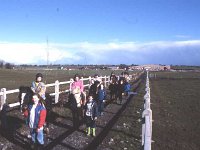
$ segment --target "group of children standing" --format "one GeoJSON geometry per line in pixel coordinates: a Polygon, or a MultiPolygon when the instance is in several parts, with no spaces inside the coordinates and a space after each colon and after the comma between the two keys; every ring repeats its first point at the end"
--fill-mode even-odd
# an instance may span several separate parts
{"type": "Polygon", "coordinates": [[[69,100],[73,116],[73,126],[76,130],[79,127],[80,123],[79,117],[82,117],[80,118],[84,119],[87,129],[86,128],[87,134],[88,135],[96,136],[95,135],[95,122],[98,116],[104,115],[103,114],[104,102],[105,100],[106,92],[103,85],[101,81],[96,74],[94,78],[91,82],[91,86],[90,86],[88,95],[86,98],[86,94],[83,89],[83,83],[80,79],[79,75],[76,74],[74,77],[74,81],[71,86],[71,93],[69,96],[69,100]]]}
{"type": "MultiPolygon", "coordinates": [[[[91,81],[91,85],[89,88],[89,92],[87,97],[84,91],[84,87],[83,82],[78,74],[74,75],[74,80],[71,85],[71,89],[69,97],[70,109],[71,107],[73,118],[73,126],[76,130],[79,127],[80,123],[79,117],[85,120],[87,136],[88,135],[96,136],[95,128],[96,124],[95,123],[98,117],[103,115],[105,99],[106,99],[106,91],[104,86],[100,78],[96,74],[91,81]]],[[[47,110],[44,104],[46,98],[45,94],[46,90],[45,84],[42,81],[43,77],[41,73],[36,74],[36,80],[32,84],[31,88],[33,92],[32,102],[27,108],[24,112],[24,116],[27,118],[27,122],[29,126],[30,130],[30,135],[34,146],[36,144],[43,148],[44,143],[43,132],[43,127],[44,127],[47,115],[47,110]]],[[[122,77],[118,79],[114,74],[111,74],[110,79],[110,86],[109,86],[111,98],[112,99],[114,98],[119,100],[121,105],[122,101],[122,97],[123,93],[128,93],[130,90],[130,85],[126,79],[122,77]]]]}
{"type": "Polygon", "coordinates": [[[32,93],[32,99],[31,101],[25,109],[24,107],[23,115],[25,116],[27,125],[29,126],[30,131],[30,135],[27,136],[30,137],[32,141],[31,146],[32,149],[36,149],[34,148],[37,147],[37,149],[43,149],[44,143],[44,136],[43,134],[44,126],[46,122],[47,110],[45,106],[45,102],[46,98],[45,96],[46,88],[44,83],[42,82],[43,76],[41,73],[37,73],[39,74],[36,74],[36,78],[34,82],[33,80],[31,87],[32,93]]]}
{"type": "Polygon", "coordinates": [[[121,76],[118,77],[112,72],[110,76],[110,83],[109,87],[110,93],[110,98],[111,100],[115,100],[117,104],[122,104],[122,96],[124,95],[128,98],[130,90],[131,90],[131,86],[129,82],[129,76],[128,72],[122,72],[121,76]]]}
{"type": "MultiPolygon", "coordinates": [[[[80,125],[76,123],[79,122],[78,116],[81,116],[81,115],[75,115],[75,114],[80,111],[78,109],[82,110],[82,115],[83,113],[82,118],[84,118],[86,124],[87,130],[86,128],[87,134],[88,135],[96,136],[95,135],[95,121],[98,117],[103,115],[105,101],[106,99],[106,91],[101,79],[99,78],[97,74],[96,74],[92,80],[89,89],[88,97],[86,98],[85,99],[80,97],[78,101],[74,93],[74,99],[77,103],[72,102],[73,96],[69,98],[70,102],[74,104],[77,104],[77,109],[73,112],[74,118],[73,116],[74,127],[76,128],[80,125]],[[84,100],[81,103],[82,108],[78,106],[80,99],[84,100]]],[[[129,81],[129,76],[127,72],[123,72],[119,78],[118,80],[117,76],[113,73],[111,74],[110,79],[110,83],[109,88],[111,97],[111,101],[113,98],[117,100],[117,103],[122,104],[122,98],[124,94],[128,98],[131,87],[129,81]]],[[[72,91],[81,91],[85,97],[86,94],[83,92],[83,88],[82,90],[74,90],[76,89],[80,89],[83,87],[83,83],[78,76],[79,75],[75,75],[74,81],[72,84],[72,91]]]]}

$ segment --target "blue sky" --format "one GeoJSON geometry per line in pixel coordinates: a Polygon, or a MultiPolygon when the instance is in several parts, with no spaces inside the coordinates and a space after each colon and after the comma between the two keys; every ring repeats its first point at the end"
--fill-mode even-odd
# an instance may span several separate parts
{"type": "Polygon", "coordinates": [[[1,21],[0,28],[0,50],[1,54],[0,59],[18,64],[26,63],[33,64],[45,64],[47,57],[47,51],[49,51],[49,61],[53,64],[61,63],[66,64],[150,64],[198,65],[200,65],[200,29],[199,31],[200,23],[199,17],[200,15],[200,0],[53,0],[49,1],[43,0],[0,0],[0,17],[1,21]],[[46,41],[48,37],[49,42],[48,47],[46,41]]]}

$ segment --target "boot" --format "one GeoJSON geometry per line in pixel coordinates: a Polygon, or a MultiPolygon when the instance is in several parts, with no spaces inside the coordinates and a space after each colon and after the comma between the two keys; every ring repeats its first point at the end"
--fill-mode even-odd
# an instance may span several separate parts
{"type": "Polygon", "coordinates": [[[86,128],[89,129],[87,131],[87,135],[90,136],[91,127],[90,129],[90,127],[86,128]]]}
{"type": "Polygon", "coordinates": [[[92,136],[95,137],[96,135],[95,130],[97,129],[93,128],[92,129],[92,136]]]}
{"type": "Polygon", "coordinates": [[[86,128],[84,129],[85,133],[88,133],[88,128],[86,128]]]}

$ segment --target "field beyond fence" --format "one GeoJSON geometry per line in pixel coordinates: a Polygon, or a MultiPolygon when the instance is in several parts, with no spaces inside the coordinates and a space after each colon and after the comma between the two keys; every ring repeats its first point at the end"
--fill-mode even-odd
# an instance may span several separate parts
{"type": "Polygon", "coordinates": [[[157,150],[163,149],[164,150],[200,150],[200,108],[200,91],[199,93],[200,87],[200,73],[194,72],[151,72],[150,75],[151,97],[152,103],[151,107],[153,111],[153,135],[152,140],[153,138],[154,143],[152,143],[152,149],[157,150]]]}

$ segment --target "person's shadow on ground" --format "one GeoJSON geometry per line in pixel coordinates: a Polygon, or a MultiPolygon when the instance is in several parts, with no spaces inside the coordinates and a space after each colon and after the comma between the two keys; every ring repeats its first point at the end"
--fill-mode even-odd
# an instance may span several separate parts
{"type": "Polygon", "coordinates": [[[21,128],[25,121],[17,117],[11,116],[8,115],[9,108],[7,104],[4,104],[4,105],[1,112],[0,113],[0,118],[1,122],[0,127],[0,135],[5,138],[9,141],[25,149],[30,148],[28,147],[29,143],[29,139],[25,136],[23,135],[19,132],[17,130],[21,128]]]}

